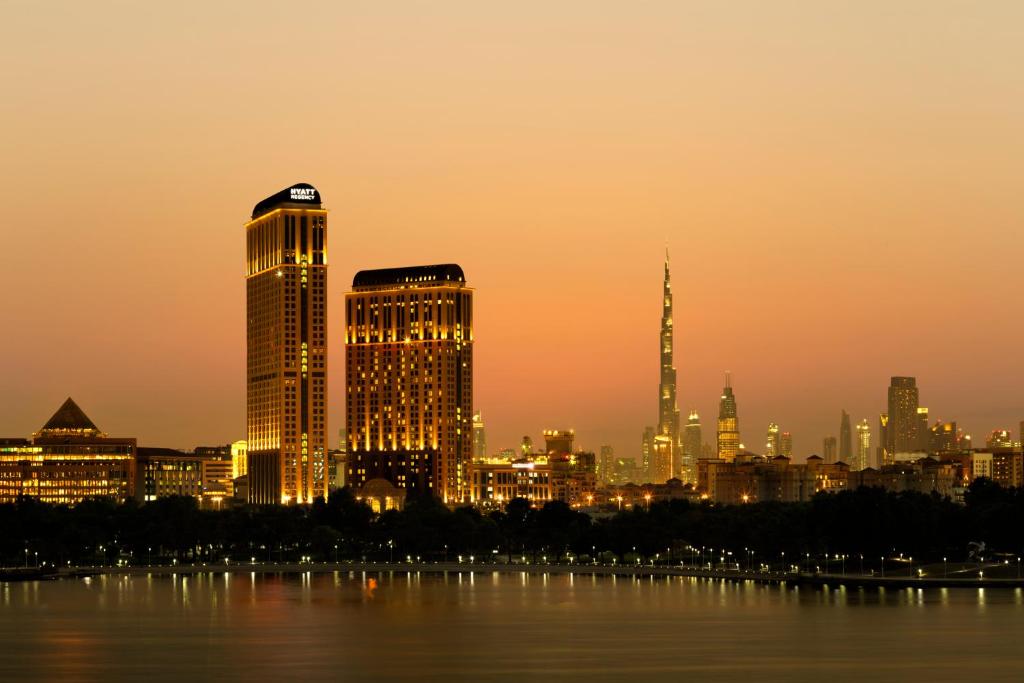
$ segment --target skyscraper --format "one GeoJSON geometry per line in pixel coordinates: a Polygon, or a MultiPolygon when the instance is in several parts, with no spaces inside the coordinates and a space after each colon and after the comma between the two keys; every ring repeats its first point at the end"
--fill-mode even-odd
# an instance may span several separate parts
{"type": "Polygon", "coordinates": [[[835,436],[824,437],[823,444],[823,459],[826,464],[831,464],[837,462],[837,440],[835,436]]]}
{"type": "Polygon", "coordinates": [[[839,460],[847,464],[851,464],[853,452],[852,445],[852,434],[849,414],[843,409],[841,415],[841,421],[839,437],[839,453],[838,451],[839,460]]]}
{"type": "Polygon", "coordinates": [[[788,458],[792,458],[793,452],[793,437],[790,431],[784,431],[780,437],[780,454],[788,458]]]}
{"type": "Polygon", "coordinates": [[[680,450],[680,435],[679,431],[680,415],[677,405],[676,390],[676,370],[673,364],[673,313],[668,252],[666,248],[663,289],[663,309],[661,321],[660,348],[659,417],[655,445],[655,457],[652,465],[651,480],[658,483],[663,482],[675,475],[681,464],[675,461],[680,450]]]}
{"type": "Polygon", "coordinates": [[[638,473],[641,479],[648,482],[653,480],[653,465],[655,454],[655,428],[651,427],[645,427],[642,437],[641,452],[641,471],[638,473]]]}
{"type": "Polygon", "coordinates": [[[889,427],[889,416],[886,412],[879,415],[879,445],[876,450],[877,455],[876,459],[876,463],[878,467],[885,465],[892,464],[893,460],[889,447],[888,435],[889,427]]]}
{"type": "MultiPolygon", "coordinates": [[[[473,295],[458,264],[424,266],[360,271],[353,278],[353,290],[346,295],[346,357],[348,461],[349,483],[357,489],[379,479],[371,488],[378,492],[385,489],[384,481],[413,495],[433,495],[447,502],[462,502],[468,495],[467,467],[472,455],[473,295]]],[[[375,500],[386,506],[400,496],[378,494],[375,500]]]]}
{"type": "Polygon", "coordinates": [[[702,444],[702,430],[699,416],[696,410],[691,410],[684,430],[683,441],[683,452],[684,470],[681,477],[684,482],[696,482],[696,472],[697,460],[701,458],[702,444]]]}
{"type": "Polygon", "coordinates": [[[917,428],[918,424],[917,411],[919,400],[915,377],[903,377],[893,376],[888,391],[888,426],[886,432],[888,457],[893,458],[895,454],[913,452],[917,450],[917,428]]]}
{"type": "Polygon", "coordinates": [[[732,390],[730,373],[726,373],[726,381],[720,401],[717,436],[718,436],[718,458],[733,461],[739,449],[740,439],[736,401],[732,390]]]}
{"type": "Polygon", "coordinates": [[[326,321],[327,276],[326,271],[326,214],[318,191],[310,185],[300,182],[257,203],[245,228],[247,251],[247,450],[250,502],[258,504],[287,503],[310,503],[317,497],[326,495],[325,469],[327,384],[326,321]]]}
{"type": "Polygon", "coordinates": [[[929,408],[925,407],[918,407],[916,412],[917,414],[917,420],[915,428],[916,444],[916,450],[922,452],[929,452],[930,442],[929,408]]]}
{"type": "Polygon", "coordinates": [[[611,483],[614,477],[613,474],[615,460],[613,447],[609,445],[601,445],[599,451],[599,456],[597,464],[596,476],[599,483],[611,483]]]}
{"type": "Polygon", "coordinates": [[[851,465],[852,469],[857,470],[862,470],[868,468],[870,464],[870,454],[871,434],[868,421],[865,417],[856,427],[857,433],[857,452],[856,457],[851,465]]]}
{"type": "Polygon", "coordinates": [[[478,459],[487,457],[486,437],[484,424],[481,412],[477,411],[473,414],[472,423],[473,445],[473,457],[478,459]]]}
{"type": "Polygon", "coordinates": [[[780,433],[779,426],[773,422],[768,426],[765,448],[765,457],[772,458],[781,454],[780,441],[780,433]]]}

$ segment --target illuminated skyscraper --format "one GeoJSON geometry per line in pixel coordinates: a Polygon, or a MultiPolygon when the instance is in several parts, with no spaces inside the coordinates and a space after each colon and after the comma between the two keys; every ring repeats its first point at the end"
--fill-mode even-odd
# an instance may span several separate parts
{"type": "Polygon", "coordinates": [[[718,439],[718,458],[733,461],[739,449],[740,439],[736,401],[731,386],[731,375],[726,372],[726,383],[720,398],[720,404],[717,435],[718,439]]]}
{"type": "Polygon", "coordinates": [[[641,472],[638,473],[640,478],[647,482],[653,481],[653,475],[655,474],[652,469],[655,455],[655,429],[652,427],[645,427],[642,438],[641,451],[641,472]]]}
{"type": "Polygon", "coordinates": [[[892,464],[893,460],[892,454],[888,449],[888,438],[889,416],[886,412],[879,415],[879,445],[876,450],[877,455],[876,460],[876,464],[880,467],[884,465],[892,464]]]}
{"type": "Polygon", "coordinates": [[[684,470],[681,477],[684,482],[696,482],[696,470],[697,460],[701,458],[702,444],[702,430],[699,416],[696,410],[691,410],[683,433],[683,456],[684,470]]]}
{"type": "Polygon", "coordinates": [[[925,407],[919,407],[916,412],[917,414],[917,420],[915,428],[916,448],[917,451],[925,452],[929,451],[930,443],[929,409],[925,407]]]}
{"type": "Polygon", "coordinates": [[[862,470],[868,468],[870,464],[870,454],[871,434],[868,421],[865,417],[856,427],[857,433],[857,453],[851,468],[855,470],[862,470]]]}
{"type": "Polygon", "coordinates": [[[780,455],[790,458],[792,458],[793,452],[793,438],[791,432],[785,431],[780,435],[780,455]]]}
{"type": "Polygon", "coordinates": [[[318,191],[304,182],[285,189],[258,203],[245,227],[247,251],[247,450],[250,503],[262,504],[297,502],[308,503],[326,494],[325,467],[326,445],[327,358],[326,347],[326,214],[318,191]]]}
{"type": "Polygon", "coordinates": [[[839,448],[838,456],[841,461],[847,464],[851,464],[853,454],[852,443],[852,435],[850,417],[848,413],[843,408],[841,416],[841,422],[838,448],[839,448]]]}
{"type": "Polygon", "coordinates": [[[596,474],[598,483],[609,483],[613,481],[614,477],[613,473],[615,460],[613,447],[609,445],[601,445],[599,451],[596,474]]]}
{"type": "Polygon", "coordinates": [[[486,437],[484,424],[481,412],[477,411],[473,414],[472,423],[473,447],[473,457],[478,459],[487,457],[486,437]]]}
{"type": "Polygon", "coordinates": [[[673,364],[673,312],[668,253],[666,249],[666,258],[664,266],[663,299],[663,312],[661,321],[660,352],[659,415],[652,468],[651,480],[657,483],[664,482],[676,474],[682,463],[675,462],[681,449],[679,426],[680,418],[676,397],[677,385],[676,369],[673,364]]]}
{"type": "Polygon", "coordinates": [[[837,440],[835,436],[824,437],[823,444],[823,451],[822,455],[825,464],[830,464],[837,462],[837,440]]]}
{"type": "Polygon", "coordinates": [[[918,447],[917,434],[918,422],[917,411],[919,404],[919,397],[915,377],[897,377],[893,376],[888,391],[888,410],[887,449],[890,458],[899,453],[908,453],[917,451],[918,447]]]}
{"type": "Polygon", "coordinates": [[[780,433],[779,426],[773,422],[768,427],[765,448],[765,457],[772,458],[781,454],[780,433]]]}
{"type": "Polygon", "coordinates": [[[349,484],[360,490],[372,482],[373,504],[391,505],[399,496],[393,491],[380,495],[389,486],[406,490],[411,495],[434,495],[446,502],[459,503],[469,496],[467,469],[472,453],[473,295],[458,264],[438,265],[361,271],[354,276],[352,291],[346,295],[346,419],[349,484]]]}

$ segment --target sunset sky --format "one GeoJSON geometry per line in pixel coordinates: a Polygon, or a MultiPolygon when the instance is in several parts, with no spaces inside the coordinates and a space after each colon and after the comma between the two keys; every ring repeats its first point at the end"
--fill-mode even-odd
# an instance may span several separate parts
{"type": "Polygon", "coordinates": [[[642,428],[657,420],[658,342],[663,252],[671,249],[680,409],[698,408],[710,443],[725,369],[732,371],[744,444],[760,450],[769,420],[792,432],[798,457],[820,451],[823,436],[837,435],[841,408],[876,428],[890,374],[915,375],[933,418],[957,419],[978,441],[997,426],[1014,429],[1023,418],[1024,96],[1024,2],[479,2],[58,3],[6,1],[0,9],[0,194],[5,265],[1,269],[0,436],[27,436],[71,394],[104,431],[149,445],[179,447],[228,442],[245,436],[245,314],[243,226],[255,202],[297,181],[314,183],[329,210],[330,442],[335,447],[343,418],[343,295],[359,268],[459,262],[476,291],[475,406],[483,411],[492,452],[549,428],[574,428],[586,449],[610,443],[620,455],[638,455],[642,428]]]}

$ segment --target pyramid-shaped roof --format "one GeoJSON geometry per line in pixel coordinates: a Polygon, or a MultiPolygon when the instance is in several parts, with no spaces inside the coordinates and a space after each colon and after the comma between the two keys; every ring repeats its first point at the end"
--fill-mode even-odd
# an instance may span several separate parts
{"type": "Polygon", "coordinates": [[[70,432],[94,434],[99,434],[100,430],[71,398],[69,397],[40,430],[40,434],[53,433],[65,433],[70,432]]]}

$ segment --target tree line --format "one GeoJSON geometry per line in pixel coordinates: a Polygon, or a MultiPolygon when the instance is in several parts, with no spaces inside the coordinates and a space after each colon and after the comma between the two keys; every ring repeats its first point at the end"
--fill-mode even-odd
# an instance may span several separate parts
{"type": "Polygon", "coordinates": [[[841,554],[876,558],[901,553],[925,560],[965,560],[970,542],[983,542],[991,549],[1017,555],[1024,551],[1024,489],[1005,488],[981,478],[968,487],[963,505],[935,495],[868,488],[820,495],[805,503],[760,502],[742,505],[720,505],[677,500],[592,516],[555,501],[534,509],[526,499],[512,499],[503,511],[484,513],[473,507],[450,509],[432,497],[409,500],[403,510],[375,514],[345,489],[309,506],[239,506],[218,511],[200,509],[192,497],[170,497],[146,503],[88,500],[74,506],[47,505],[29,498],[0,506],[0,562],[5,566],[187,563],[200,562],[291,562],[303,560],[448,561],[514,561],[693,562],[702,548],[710,555],[733,553],[730,557],[782,566],[787,558],[841,554]]]}

